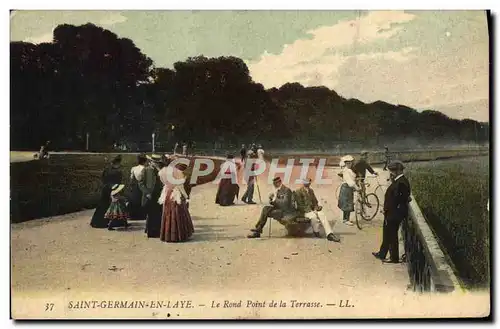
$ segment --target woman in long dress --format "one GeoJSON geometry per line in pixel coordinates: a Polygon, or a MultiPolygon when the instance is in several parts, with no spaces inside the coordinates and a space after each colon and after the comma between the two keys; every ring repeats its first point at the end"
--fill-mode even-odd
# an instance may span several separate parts
{"type": "Polygon", "coordinates": [[[225,163],[221,165],[221,170],[225,168],[225,173],[226,175],[230,174],[232,178],[227,177],[220,180],[217,192],[216,197],[215,203],[221,206],[229,206],[234,204],[235,198],[238,199],[239,190],[239,186],[237,183],[233,183],[233,178],[236,182],[238,177],[232,177],[237,174],[231,170],[231,166],[235,166],[237,171],[237,166],[234,162],[234,158],[232,155],[228,155],[225,163]]]}
{"type": "Polygon", "coordinates": [[[158,202],[163,203],[163,210],[160,234],[160,240],[166,242],[182,242],[188,240],[194,232],[193,223],[188,208],[189,198],[184,185],[186,182],[173,181],[172,177],[176,180],[186,180],[183,172],[174,166],[170,165],[162,169],[159,173],[160,179],[164,185],[163,192],[158,202]]]}
{"type": "Polygon", "coordinates": [[[352,156],[348,155],[341,159],[341,168],[344,164],[341,177],[343,181],[340,190],[340,194],[338,202],[338,206],[343,212],[343,223],[347,225],[352,226],[353,224],[350,220],[350,213],[354,211],[354,191],[358,190],[356,183],[356,176],[353,170],[352,171],[352,166],[354,159],[352,156]]]}
{"type": "Polygon", "coordinates": [[[122,171],[121,164],[122,158],[120,154],[112,160],[111,165],[105,168],[102,174],[101,178],[103,186],[101,192],[100,200],[94,213],[91,220],[90,225],[95,228],[108,228],[108,220],[104,218],[104,216],[109,207],[111,201],[110,197],[112,186],[121,184],[122,180],[122,171]]]}
{"type": "Polygon", "coordinates": [[[126,204],[127,200],[126,199],[121,192],[123,191],[124,186],[123,184],[119,185],[117,184],[113,186],[110,194],[111,200],[110,206],[104,216],[108,221],[108,230],[113,230],[117,227],[129,227],[128,221],[130,217],[128,213],[126,204]]]}

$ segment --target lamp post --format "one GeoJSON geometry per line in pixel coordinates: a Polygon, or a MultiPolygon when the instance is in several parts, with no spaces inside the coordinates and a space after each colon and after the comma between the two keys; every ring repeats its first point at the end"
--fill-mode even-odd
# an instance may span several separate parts
{"type": "Polygon", "coordinates": [[[87,131],[86,136],[86,151],[89,151],[89,134],[87,131]]]}
{"type": "Polygon", "coordinates": [[[154,154],[155,150],[155,134],[153,131],[152,136],[152,151],[154,154]]]}

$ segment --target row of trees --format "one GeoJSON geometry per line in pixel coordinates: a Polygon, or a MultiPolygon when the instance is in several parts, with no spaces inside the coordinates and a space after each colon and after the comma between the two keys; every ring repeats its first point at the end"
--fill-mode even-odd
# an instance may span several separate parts
{"type": "Polygon", "coordinates": [[[11,41],[11,149],[33,149],[49,138],[58,148],[81,149],[85,146],[85,135],[90,132],[93,148],[104,150],[111,147],[115,142],[130,142],[149,141],[154,131],[160,141],[189,140],[200,142],[221,139],[232,143],[271,140],[289,142],[306,141],[314,145],[320,141],[343,142],[357,142],[376,145],[393,139],[409,138],[424,143],[439,140],[447,143],[468,142],[487,142],[489,135],[489,125],[471,120],[454,120],[437,111],[418,112],[408,107],[379,102],[366,104],[355,99],[346,99],[325,87],[305,87],[297,83],[288,83],[279,88],[266,89],[252,80],[247,66],[241,59],[234,57],[207,58],[200,56],[174,63],[174,69],[154,68],[153,61],[139,50],[132,41],[92,24],[79,26],[61,25],[54,30],[53,42],[38,44],[11,41]]]}

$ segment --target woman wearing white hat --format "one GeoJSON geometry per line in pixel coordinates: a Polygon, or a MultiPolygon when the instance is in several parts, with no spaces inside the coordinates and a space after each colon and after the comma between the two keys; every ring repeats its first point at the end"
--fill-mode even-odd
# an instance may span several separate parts
{"type": "Polygon", "coordinates": [[[356,183],[356,175],[352,169],[354,159],[351,155],[347,155],[341,158],[341,162],[345,165],[342,172],[342,184],[340,190],[340,194],[338,202],[338,206],[343,212],[343,223],[351,226],[354,224],[350,221],[350,213],[354,211],[354,191],[358,190],[356,183]]]}

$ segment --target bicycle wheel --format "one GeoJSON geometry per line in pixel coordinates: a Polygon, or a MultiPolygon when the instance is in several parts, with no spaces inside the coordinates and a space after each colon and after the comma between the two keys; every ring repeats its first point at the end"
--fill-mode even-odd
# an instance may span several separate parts
{"type": "Polygon", "coordinates": [[[361,207],[361,215],[365,221],[371,221],[376,215],[379,209],[380,204],[377,195],[374,193],[370,193],[366,195],[365,202],[361,207]]]}

